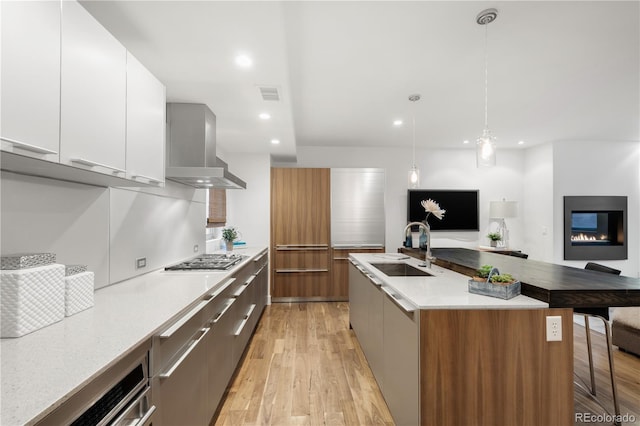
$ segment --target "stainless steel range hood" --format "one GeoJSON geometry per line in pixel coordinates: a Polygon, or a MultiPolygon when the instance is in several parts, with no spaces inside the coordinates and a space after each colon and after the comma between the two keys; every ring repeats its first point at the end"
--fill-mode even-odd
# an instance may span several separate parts
{"type": "Polygon", "coordinates": [[[167,103],[167,123],[166,178],[178,182],[198,188],[246,189],[246,183],[236,176],[229,172],[227,164],[216,156],[216,118],[213,112],[204,104],[178,103],[167,103]]]}

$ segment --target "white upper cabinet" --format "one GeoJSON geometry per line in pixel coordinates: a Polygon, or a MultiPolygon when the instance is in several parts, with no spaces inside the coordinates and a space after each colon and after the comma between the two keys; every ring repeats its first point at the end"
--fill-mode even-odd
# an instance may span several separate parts
{"type": "Polygon", "coordinates": [[[61,104],[60,163],[125,178],[125,163],[126,83],[126,59],[127,53],[125,47],[92,17],[79,3],[71,1],[62,1],[61,87],[61,104]]]}
{"type": "Polygon", "coordinates": [[[165,166],[164,159],[165,155],[166,115],[166,94],[164,85],[131,54],[127,52],[127,74],[126,131],[126,160],[127,178],[146,183],[160,185],[164,182],[165,172],[165,166]]]}
{"type": "Polygon", "coordinates": [[[57,162],[59,158],[60,68],[60,17],[61,7],[59,2],[43,1],[28,2],[24,1],[1,1],[0,5],[1,11],[1,109],[0,130],[2,150],[49,161],[57,162]]]}

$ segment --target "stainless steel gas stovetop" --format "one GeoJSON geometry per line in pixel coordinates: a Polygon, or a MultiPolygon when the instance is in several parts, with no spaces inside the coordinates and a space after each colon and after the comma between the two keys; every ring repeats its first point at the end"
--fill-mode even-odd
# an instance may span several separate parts
{"type": "Polygon", "coordinates": [[[230,268],[244,259],[245,256],[237,254],[204,254],[194,258],[172,266],[166,267],[165,270],[225,270],[230,268]]]}

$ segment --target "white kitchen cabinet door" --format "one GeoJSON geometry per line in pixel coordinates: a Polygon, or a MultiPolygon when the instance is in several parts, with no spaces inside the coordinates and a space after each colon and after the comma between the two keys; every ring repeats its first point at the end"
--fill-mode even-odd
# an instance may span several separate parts
{"type": "Polygon", "coordinates": [[[165,154],[166,116],[166,94],[164,85],[131,54],[127,52],[127,57],[126,152],[127,178],[146,183],[160,185],[164,182],[165,170],[164,158],[165,154]]]}
{"type": "Polygon", "coordinates": [[[25,2],[21,1],[2,1],[0,5],[1,11],[1,119],[0,124],[2,144],[2,150],[58,163],[59,157],[60,67],[60,2],[48,1],[25,2]]]}
{"type": "Polygon", "coordinates": [[[62,1],[61,91],[61,141],[60,162],[66,164],[98,172],[125,177],[126,63],[126,49],[78,3],[74,1],[62,1]]]}

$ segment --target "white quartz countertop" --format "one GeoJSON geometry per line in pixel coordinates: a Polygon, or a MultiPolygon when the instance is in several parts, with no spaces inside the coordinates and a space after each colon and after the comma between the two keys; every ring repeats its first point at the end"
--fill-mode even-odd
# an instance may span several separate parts
{"type": "Polygon", "coordinates": [[[547,303],[522,295],[507,300],[475,294],[468,293],[468,283],[469,277],[447,269],[434,265],[430,268],[417,266],[421,263],[418,259],[401,254],[392,253],[366,254],[352,253],[349,257],[382,284],[382,288],[386,287],[392,289],[394,294],[399,295],[417,309],[528,309],[549,308],[547,303]],[[383,263],[396,263],[403,262],[434,275],[432,276],[388,276],[370,264],[383,263]]]}
{"type": "Polygon", "coordinates": [[[166,324],[215,288],[225,283],[227,278],[261,252],[266,247],[242,247],[233,251],[250,257],[228,271],[154,271],[96,291],[94,298],[94,307],[67,318],[59,322],[19,338],[0,340],[1,368],[1,400],[0,425],[5,426],[20,425],[33,422],[54,409],[129,351],[150,338],[166,324]]]}

